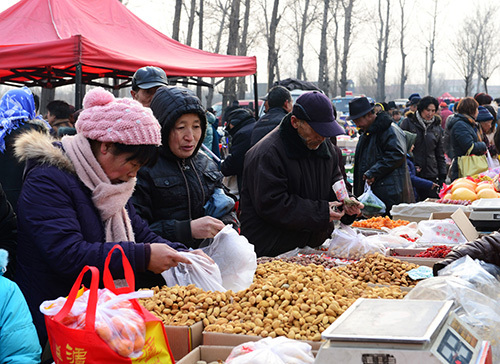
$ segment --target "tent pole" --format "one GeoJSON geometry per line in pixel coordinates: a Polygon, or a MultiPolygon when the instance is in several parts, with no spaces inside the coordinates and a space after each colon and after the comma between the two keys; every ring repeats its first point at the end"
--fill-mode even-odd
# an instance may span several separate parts
{"type": "Polygon", "coordinates": [[[257,121],[259,118],[259,113],[258,94],[258,90],[257,79],[257,75],[256,73],[252,76],[254,76],[254,97],[255,113],[255,117],[257,121]]]}
{"type": "Polygon", "coordinates": [[[75,80],[75,110],[78,110],[82,108],[82,65],[83,64],[79,63],[76,65],[75,80]]]}

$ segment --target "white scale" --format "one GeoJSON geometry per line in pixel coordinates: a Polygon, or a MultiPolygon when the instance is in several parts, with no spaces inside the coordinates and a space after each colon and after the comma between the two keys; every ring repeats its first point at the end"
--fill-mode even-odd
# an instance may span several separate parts
{"type": "Polygon", "coordinates": [[[494,198],[492,199],[480,199],[475,201],[470,205],[471,211],[469,218],[475,227],[479,230],[485,230],[492,231],[496,230],[500,228],[500,198],[494,198]]]}
{"type": "Polygon", "coordinates": [[[474,331],[460,320],[451,310],[453,301],[374,299],[360,298],[350,307],[329,327],[321,335],[326,341],[321,347],[316,357],[315,364],[329,364],[333,363],[344,364],[439,364],[443,363],[456,364],[491,364],[491,352],[489,343],[480,339],[474,331]]]}

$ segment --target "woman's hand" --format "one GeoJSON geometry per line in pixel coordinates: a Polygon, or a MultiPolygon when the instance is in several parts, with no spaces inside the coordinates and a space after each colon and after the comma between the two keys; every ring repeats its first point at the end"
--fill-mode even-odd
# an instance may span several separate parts
{"type": "Polygon", "coordinates": [[[159,274],[168,269],[176,266],[181,263],[191,264],[189,260],[184,256],[180,254],[175,250],[166,244],[157,243],[153,243],[151,246],[151,254],[149,264],[147,269],[157,274],[159,274]]]}
{"type": "Polygon", "coordinates": [[[197,239],[201,239],[212,238],[221,230],[225,227],[223,222],[210,216],[205,216],[191,221],[190,226],[191,224],[191,233],[193,238],[197,239]]]}
{"type": "Polygon", "coordinates": [[[189,252],[189,253],[198,255],[207,258],[212,264],[216,264],[215,263],[212,258],[207,255],[204,251],[200,249],[196,249],[189,252]]]}

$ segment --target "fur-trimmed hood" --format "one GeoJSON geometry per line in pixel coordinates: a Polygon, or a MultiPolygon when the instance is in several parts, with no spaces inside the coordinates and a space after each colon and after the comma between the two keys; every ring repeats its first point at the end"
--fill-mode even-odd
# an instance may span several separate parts
{"type": "Polygon", "coordinates": [[[71,161],[64,151],[60,142],[56,139],[46,133],[38,131],[29,131],[18,136],[14,143],[14,152],[17,159],[21,162],[27,162],[31,160],[36,164],[45,164],[54,166],[62,170],[65,170],[72,173],[76,173],[74,167],[71,161]]]}

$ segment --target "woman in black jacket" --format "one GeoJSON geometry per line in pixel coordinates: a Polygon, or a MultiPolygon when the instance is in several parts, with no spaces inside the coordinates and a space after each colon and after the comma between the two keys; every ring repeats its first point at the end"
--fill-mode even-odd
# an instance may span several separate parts
{"type": "Polygon", "coordinates": [[[217,218],[207,215],[204,207],[217,188],[222,188],[222,175],[215,162],[199,150],[203,141],[207,124],[205,111],[198,98],[187,89],[175,87],[161,87],[156,91],[150,106],[162,129],[162,144],[158,161],[153,167],[144,167],[139,171],[137,185],[132,199],[139,215],[148,222],[151,230],[161,236],[172,241],[178,241],[190,247],[195,248],[208,243],[202,240],[213,238],[227,223],[238,224],[235,214],[230,211],[217,218]]]}
{"type": "MultiPolygon", "coordinates": [[[[416,134],[416,138],[413,153],[413,157],[416,171],[418,177],[422,178],[441,185],[445,182],[447,172],[447,168],[444,154],[443,141],[444,131],[441,126],[441,118],[436,113],[439,105],[437,99],[431,96],[426,96],[420,100],[417,106],[417,111],[403,120],[400,126],[403,130],[416,134]]],[[[436,198],[438,197],[435,189],[423,189],[417,188],[417,193],[420,200],[424,200],[429,197],[436,198]]]]}

